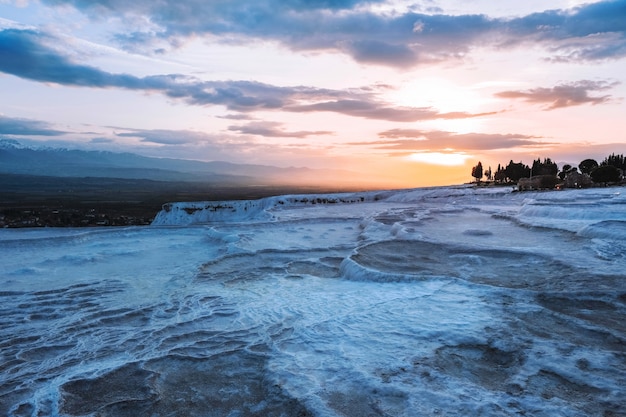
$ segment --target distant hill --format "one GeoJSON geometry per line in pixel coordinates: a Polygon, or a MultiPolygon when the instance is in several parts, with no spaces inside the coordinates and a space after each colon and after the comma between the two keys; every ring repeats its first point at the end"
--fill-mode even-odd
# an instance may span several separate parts
{"type": "Polygon", "coordinates": [[[21,174],[56,177],[90,177],[155,180],[160,181],[206,182],[232,185],[243,184],[249,185],[296,184],[304,185],[326,183],[342,178],[355,177],[353,172],[335,170],[315,170],[307,168],[283,168],[272,166],[230,163],[221,161],[205,162],[201,161],[147,157],[130,153],[119,153],[104,151],[90,151],[43,147],[29,147],[10,139],[0,139],[0,173],[9,174],[21,174]]]}

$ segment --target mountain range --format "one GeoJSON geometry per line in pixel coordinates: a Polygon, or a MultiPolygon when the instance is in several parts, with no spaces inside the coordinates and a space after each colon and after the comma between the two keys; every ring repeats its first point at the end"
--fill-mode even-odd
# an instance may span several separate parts
{"type": "Polygon", "coordinates": [[[285,168],[265,165],[239,164],[221,161],[206,162],[202,161],[147,157],[131,153],[118,153],[106,151],[93,151],[59,148],[25,146],[16,140],[8,139],[0,139],[0,174],[23,174],[35,176],[62,177],[89,177],[154,180],[159,181],[175,181],[213,183],[236,185],[240,184],[251,185],[315,185],[336,181],[340,178],[354,178],[354,172],[339,170],[322,170],[291,167],[285,168]]]}

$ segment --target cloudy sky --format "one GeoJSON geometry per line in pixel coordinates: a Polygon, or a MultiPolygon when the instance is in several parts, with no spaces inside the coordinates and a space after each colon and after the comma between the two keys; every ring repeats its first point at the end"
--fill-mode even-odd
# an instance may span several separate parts
{"type": "Polygon", "coordinates": [[[380,0],[0,0],[0,137],[31,144],[140,153],[144,155],[313,168],[340,168],[359,172],[362,179],[383,180],[402,187],[460,183],[470,180],[471,167],[480,160],[485,166],[549,157],[556,161],[575,164],[588,157],[601,160],[610,153],[626,153],[626,0],[600,1],[380,0]]]}

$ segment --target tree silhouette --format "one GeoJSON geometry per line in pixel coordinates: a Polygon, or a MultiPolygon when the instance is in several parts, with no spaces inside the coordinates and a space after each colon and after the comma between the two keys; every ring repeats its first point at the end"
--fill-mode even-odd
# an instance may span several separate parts
{"type": "Polygon", "coordinates": [[[564,179],[571,168],[571,165],[567,164],[565,164],[562,169],[560,173],[558,175],[561,180],[565,180],[564,179]]]}
{"type": "Polygon", "coordinates": [[[621,175],[620,170],[616,167],[612,165],[603,165],[591,171],[590,175],[593,181],[597,183],[611,183],[620,181],[621,175]]]}
{"type": "Polygon", "coordinates": [[[490,165],[487,171],[486,170],[484,174],[487,179],[487,180],[491,181],[493,178],[491,166],[490,165]]]}
{"type": "Polygon", "coordinates": [[[599,166],[597,162],[593,159],[586,159],[582,161],[581,161],[578,167],[583,174],[590,174],[593,170],[599,166]]]}
{"type": "MultiPolygon", "coordinates": [[[[522,178],[537,177],[546,177],[544,178],[536,178],[536,183],[542,188],[552,188],[551,184],[556,185],[556,181],[561,180],[579,186],[589,186],[592,182],[601,183],[615,183],[622,180],[626,171],[626,155],[613,153],[605,158],[600,165],[595,159],[584,159],[577,167],[565,164],[560,172],[556,163],[549,158],[533,160],[532,169],[521,162],[516,163],[511,160],[505,167],[498,163],[496,172],[492,172],[491,167],[483,173],[489,179],[493,178],[495,183],[517,183],[522,178]]],[[[477,168],[480,166],[482,173],[482,165],[479,161],[479,165],[472,168],[472,175],[479,180],[477,168]]],[[[565,185],[570,187],[573,185],[565,185]]]]}
{"type": "Polygon", "coordinates": [[[511,160],[505,169],[505,174],[508,179],[513,182],[518,182],[520,178],[530,177],[531,172],[529,167],[521,162],[515,163],[511,160]]]}
{"type": "Polygon", "coordinates": [[[624,156],[625,155],[619,154],[620,155],[611,154],[611,155],[605,158],[603,162],[600,163],[601,167],[602,166],[610,165],[623,170],[626,170],[626,160],[624,156]]]}
{"type": "Polygon", "coordinates": [[[544,158],[543,163],[539,158],[533,162],[532,168],[531,170],[532,176],[543,175],[554,175],[556,176],[558,172],[558,168],[556,163],[552,162],[550,158],[544,158]]]}
{"type": "Polygon", "coordinates": [[[479,182],[483,175],[483,170],[482,163],[479,161],[477,165],[472,168],[472,172],[471,174],[475,179],[476,177],[476,181],[479,182]]]}

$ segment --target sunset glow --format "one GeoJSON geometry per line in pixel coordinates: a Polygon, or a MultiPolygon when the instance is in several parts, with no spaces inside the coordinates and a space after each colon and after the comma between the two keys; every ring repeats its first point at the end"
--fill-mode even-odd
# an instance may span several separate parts
{"type": "Polygon", "coordinates": [[[456,153],[428,152],[422,153],[415,153],[411,154],[408,158],[413,161],[418,162],[435,165],[452,166],[464,165],[465,162],[470,158],[468,155],[456,153]]]}
{"type": "Polygon", "coordinates": [[[146,0],[130,2],[59,0],[22,1],[0,0],[0,138],[14,139],[23,144],[136,153],[149,156],[267,165],[342,169],[362,180],[381,181],[390,186],[421,186],[469,181],[471,166],[481,161],[485,167],[514,160],[528,163],[539,157],[574,165],[587,158],[601,159],[611,153],[626,153],[626,83],[626,0],[607,1],[501,2],[416,1],[388,0],[202,2],[197,0],[153,2],[146,0]],[[437,177],[418,174],[434,169],[446,168],[437,177]]]}

